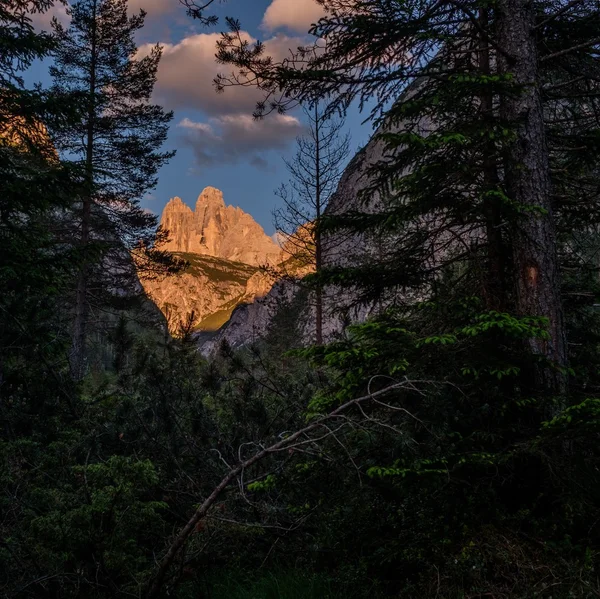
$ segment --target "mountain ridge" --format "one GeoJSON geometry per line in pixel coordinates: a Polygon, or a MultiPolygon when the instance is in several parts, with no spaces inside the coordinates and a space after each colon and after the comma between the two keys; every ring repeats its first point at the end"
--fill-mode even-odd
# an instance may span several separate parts
{"type": "Polygon", "coordinates": [[[213,187],[207,187],[199,194],[194,211],[176,195],[166,204],[161,217],[161,226],[167,233],[167,240],[158,246],[184,260],[188,265],[180,273],[156,279],[146,279],[140,278],[146,292],[165,316],[171,333],[177,335],[183,326],[189,326],[197,331],[215,331],[227,321],[236,307],[267,295],[275,279],[260,267],[273,267],[281,262],[282,250],[252,217],[240,208],[226,205],[221,191],[213,187]]]}
{"type": "Polygon", "coordinates": [[[207,187],[199,194],[194,211],[177,196],[170,199],[163,211],[160,222],[162,229],[168,231],[169,239],[161,245],[161,249],[173,252],[207,255],[256,266],[268,264],[275,265],[279,260],[281,249],[264,231],[251,215],[245,212],[241,208],[225,204],[223,193],[214,187],[207,187]]]}

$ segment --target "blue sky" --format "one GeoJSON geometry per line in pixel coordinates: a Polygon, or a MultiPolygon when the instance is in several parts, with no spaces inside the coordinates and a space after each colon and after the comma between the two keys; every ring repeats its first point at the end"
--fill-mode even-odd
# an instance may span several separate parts
{"type": "MultiPolygon", "coordinates": [[[[175,113],[166,148],[178,150],[176,156],[160,172],[158,185],[143,201],[143,206],[159,214],[170,197],[178,196],[193,207],[202,189],[209,185],[223,190],[226,202],[240,207],[254,216],[268,234],[274,233],[271,212],[279,203],[274,192],[288,177],[283,160],[293,154],[296,136],[302,133],[303,123],[301,110],[284,116],[273,115],[260,122],[254,121],[251,116],[258,94],[255,90],[244,88],[230,88],[220,95],[214,91],[212,80],[218,72],[227,72],[227,67],[215,64],[215,43],[224,24],[224,16],[232,16],[239,19],[245,34],[255,40],[260,39],[274,56],[281,56],[304,42],[311,23],[318,19],[321,10],[314,0],[237,0],[217,1],[211,8],[212,13],[220,17],[219,25],[209,29],[188,17],[178,0],[129,0],[132,9],[143,8],[148,12],[145,26],[138,39],[141,53],[150,45],[160,43],[164,48],[154,100],[175,113]]],[[[352,137],[353,152],[367,141],[371,131],[369,125],[361,125],[361,115],[354,112],[348,116],[347,125],[352,137]]],[[[29,75],[35,80],[46,80],[47,65],[37,65],[29,75]]],[[[64,20],[64,9],[54,8],[57,17],[64,20]]],[[[45,15],[38,21],[41,27],[49,15],[45,15]]]]}

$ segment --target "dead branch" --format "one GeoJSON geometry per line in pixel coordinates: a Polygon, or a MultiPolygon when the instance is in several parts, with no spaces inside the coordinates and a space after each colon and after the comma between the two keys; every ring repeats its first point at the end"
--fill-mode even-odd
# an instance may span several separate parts
{"type": "MultiPolygon", "coordinates": [[[[362,408],[362,404],[374,401],[394,391],[401,389],[407,389],[414,391],[415,385],[430,383],[432,381],[412,381],[406,380],[389,386],[385,388],[346,402],[330,412],[318,417],[305,427],[264,448],[245,460],[237,462],[197,509],[186,524],[174,538],[160,562],[144,596],[147,599],[158,599],[169,569],[193,532],[198,522],[205,517],[210,509],[222,493],[245,469],[249,468],[269,455],[283,451],[295,445],[301,445],[323,439],[332,433],[327,423],[338,418],[355,406],[362,408]],[[317,438],[302,439],[318,429],[326,428],[326,433],[317,438]]],[[[384,404],[387,408],[390,404],[384,404]]],[[[336,428],[333,432],[340,430],[336,428]]]]}

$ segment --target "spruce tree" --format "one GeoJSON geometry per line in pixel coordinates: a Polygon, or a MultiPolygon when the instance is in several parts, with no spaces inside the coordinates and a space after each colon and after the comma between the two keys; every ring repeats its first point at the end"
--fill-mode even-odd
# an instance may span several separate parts
{"type": "MultiPolygon", "coordinates": [[[[48,401],[49,388],[54,388],[56,397],[64,400],[64,388],[60,382],[62,370],[61,350],[64,342],[59,315],[56,309],[58,298],[70,282],[76,259],[70,250],[59,243],[56,230],[56,214],[69,208],[78,188],[79,173],[73,166],[59,161],[47,127],[63,127],[78,117],[77,105],[73,98],[61,93],[53,93],[39,85],[25,85],[24,74],[34,61],[46,58],[56,45],[50,34],[36,32],[31,19],[33,13],[41,13],[52,7],[53,3],[45,0],[33,1],[11,0],[0,5],[0,247],[0,285],[2,292],[0,299],[0,397],[15,399],[15,408],[24,391],[30,402],[30,417],[48,401]]],[[[11,423],[13,432],[20,431],[17,421],[22,415],[2,400],[2,420],[11,423]]]]}
{"type": "Polygon", "coordinates": [[[23,522],[32,522],[23,499],[27,485],[22,469],[9,467],[10,460],[26,445],[37,455],[46,450],[56,429],[77,415],[77,406],[70,387],[65,352],[69,339],[63,332],[62,295],[71,284],[78,257],[58,237],[56,216],[69,208],[79,188],[80,172],[72,165],[59,161],[47,128],[65,126],[78,117],[77,103],[67,95],[52,93],[40,85],[26,85],[25,73],[34,61],[47,58],[54,47],[52,36],[35,31],[31,15],[49,10],[54,3],[46,0],[9,0],[0,4],[0,287],[0,464],[0,514],[2,595],[6,596],[38,577],[30,562],[24,565],[23,558],[30,555],[18,532],[23,522]]]}
{"type": "Polygon", "coordinates": [[[55,62],[50,71],[54,81],[55,89],[79,94],[84,118],[70,128],[59,131],[56,136],[58,149],[79,163],[85,171],[84,190],[81,194],[76,215],[78,246],[87,256],[78,276],[75,300],[71,361],[73,374],[78,380],[84,374],[91,302],[95,301],[102,309],[107,292],[113,296],[123,296],[125,283],[133,278],[133,268],[129,260],[129,252],[133,249],[151,248],[157,217],[144,211],[139,203],[144,194],[156,185],[158,169],[175,153],[161,151],[172,115],[150,102],[161,52],[160,46],[154,47],[147,56],[137,57],[134,36],[144,24],[145,11],[128,17],[126,0],[81,0],[70,8],[71,21],[68,29],[55,21],[53,27],[59,44],[54,56],[55,62]]]}
{"type": "Polygon", "coordinates": [[[266,91],[266,99],[257,106],[257,116],[310,99],[315,92],[331,96],[329,111],[344,110],[353,102],[376,104],[372,116],[379,117],[380,137],[387,145],[387,153],[371,174],[374,182],[368,196],[381,193],[387,206],[379,215],[350,214],[342,224],[397,239],[386,259],[346,277],[349,283],[378,281],[380,287],[435,285],[444,266],[463,262],[478,267],[477,284],[489,309],[507,309],[519,317],[547,318],[549,338],[530,338],[526,344],[535,361],[537,388],[560,394],[566,387],[567,344],[560,290],[557,229],[562,214],[572,213],[574,195],[581,200],[586,194],[573,179],[566,185],[556,165],[580,152],[586,155],[586,173],[592,173],[597,162],[597,125],[589,122],[597,100],[599,10],[594,2],[534,2],[501,0],[490,5],[486,2],[393,2],[386,0],[319,0],[327,14],[310,30],[321,42],[321,53],[308,46],[279,64],[266,55],[263,44],[250,45],[240,40],[240,23],[232,19],[219,47],[218,60],[237,69],[232,75],[220,75],[215,82],[220,90],[229,85],[258,85],[266,91]],[[592,127],[583,135],[580,126],[584,114],[592,127]],[[561,194],[556,194],[555,176],[560,180],[561,194]],[[561,134],[554,125],[559,112],[561,134]],[[570,143],[554,144],[566,135],[570,143]]]}

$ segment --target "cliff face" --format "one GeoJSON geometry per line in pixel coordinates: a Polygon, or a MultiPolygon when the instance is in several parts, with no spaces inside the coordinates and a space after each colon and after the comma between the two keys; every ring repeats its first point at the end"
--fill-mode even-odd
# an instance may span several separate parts
{"type": "Polygon", "coordinates": [[[226,341],[231,347],[240,347],[258,340],[268,333],[272,322],[279,310],[290,305],[301,290],[299,282],[289,279],[284,279],[276,282],[264,296],[257,298],[252,302],[240,304],[232,313],[230,318],[214,335],[206,336],[200,335],[197,340],[201,353],[207,356],[217,351],[222,342],[226,341]]]}
{"type": "Polygon", "coordinates": [[[261,270],[260,266],[278,264],[281,260],[281,249],[250,216],[239,208],[225,205],[222,192],[209,186],[199,195],[194,211],[178,197],[171,199],[164,209],[161,219],[161,226],[169,232],[169,240],[160,247],[189,262],[189,266],[180,273],[158,279],[141,279],[145,291],[161,310],[167,320],[171,333],[177,334],[183,324],[191,320],[192,327],[198,331],[215,331],[227,321],[236,307],[241,304],[251,302],[266,295],[273,284],[273,279],[261,270]]]}
{"type": "Polygon", "coordinates": [[[189,267],[178,274],[165,277],[158,280],[142,280],[145,290],[164,315],[172,334],[177,334],[182,326],[192,319],[191,326],[198,331],[214,331],[226,322],[235,308],[242,303],[252,302],[257,298],[265,296],[272,286],[272,279],[261,271],[258,267],[203,255],[178,253],[177,256],[188,261],[189,267]]]}
{"type": "Polygon", "coordinates": [[[278,263],[280,249],[253,218],[238,207],[225,205],[222,192],[212,187],[206,187],[198,198],[194,212],[178,197],[171,199],[164,209],[160,225],[169,232],[169,241],[163,245],[163,249],[173,252],[189,253],[209,256],[256,266],[278,263]]]}

